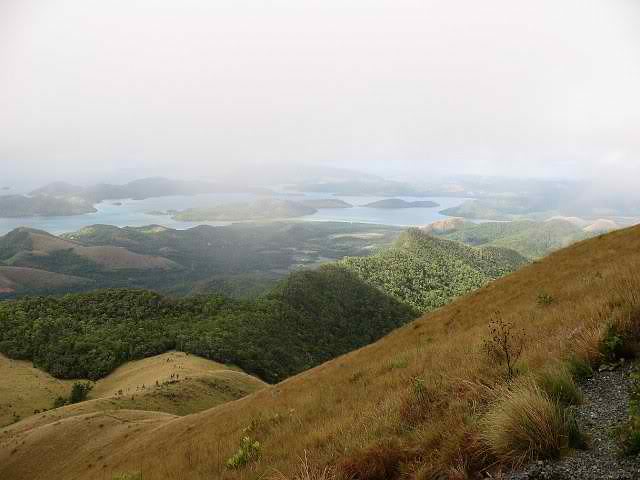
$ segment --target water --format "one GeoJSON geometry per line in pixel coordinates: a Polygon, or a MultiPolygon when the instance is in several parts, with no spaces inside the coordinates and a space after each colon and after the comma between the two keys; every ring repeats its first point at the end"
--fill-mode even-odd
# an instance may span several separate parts
{"type": "MultiPolygon", "coordinates": [[[[159,197],[142,200],[119,200],[123,205],[116,205],[116,201],[106,201],[96,206],[97,212],[78,216],[10,218],[0,218],[0,236],[18,227],[31,227],[57,234],[76,231],[89,225],[104,224],[119,226],[141,226],[157,224],[176,229],[186,229],[202,224],[218,226],[227,225],[233,222],[184,222],[172,220],[170,216],[148,214],[152,211],[181,210],[198,207],[205,207],[240,201],[249,201],[259,198],[254,194],[245,193],[241,194],[207,194],[191,196],[177,196],[159,197]]],[[[312,215],[296,218],[305,221],[326,221],[357,222],[398,226],[424,225],[447,217],[438,213],[440,210],[460,205],[466,198],[436,197],[432,198],[416,197],[396,197],[407,201],[422,200],[433,200],[441,206],[430,208],[388,209],[367,208],[362,205],[389,197],[357,196],[333,196],[325,194],[307,193],[298,195],[275,195],[279,198],[299,199],[337,198],[354,205],[354,208],[340,209],[322,209],[312,215]]]]}

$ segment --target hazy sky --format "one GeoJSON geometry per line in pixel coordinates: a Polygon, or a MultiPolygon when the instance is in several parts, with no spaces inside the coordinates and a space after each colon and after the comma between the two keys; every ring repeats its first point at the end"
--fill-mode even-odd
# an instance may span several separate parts
{"type": "Polygon", "coordinates": [[[463,172],[514,175],[604,175],[633,182],[640,177],[640,0],[625,0],[37,0],[0,0],[0,166],[6,181],[23,175],[81,178],[139,174],[215,175],[221,169],[237,169],[248,175],[276,162],[291,165],[324,163],[404,176],[463,172]]]}

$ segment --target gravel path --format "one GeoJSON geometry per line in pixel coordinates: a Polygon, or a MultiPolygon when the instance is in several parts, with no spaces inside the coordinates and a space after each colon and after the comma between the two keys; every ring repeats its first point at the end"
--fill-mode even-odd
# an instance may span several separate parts
{"type": "Polygon", "coordinates": [[[610,372],[597,372],[581,386],[586,401],[577,409],[577,420],[583,432],[587,433],[590,438],[590,449],[583,451],[579,451],[556,462],[540,461],[531,464],[522,471],[510,474],[506,479],[513,480],[640,480],[640,457],[623,458],[618,456],[615,442],[611,434],[612,429],[626,420],[628,416],[630,377],[631,366],[626,366],[610,372]]]}

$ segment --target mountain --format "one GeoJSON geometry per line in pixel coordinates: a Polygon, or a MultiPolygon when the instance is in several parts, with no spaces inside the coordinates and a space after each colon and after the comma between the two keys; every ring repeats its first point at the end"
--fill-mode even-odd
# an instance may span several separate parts
{"type": "Polygon", "coordinates": [[[218,292],[237,297],[252,297],[265,292],[292,270],[302,267],[312,267],[350,255],[368,255],[374,247],[390,245],[400,232],[399,228],[373,225],[323,222],[309,222],[291,223],[272,222],[261,224],[240,224],[223,227],[200,226],[185,230],[175,230],[157,225],[121,228],[107,225],[94,225],[69,234],[54,236],[40,230],[19,228],[0,238],[0,267],[20,267],[81,278],[89,283],[67,284],[65,288],[41,290],[34,284],[22,284],[20,288],[6,287],[0,293],[0,298],[12,298],[23,294],[64,293],[71,291],[85,291],[90,288],[129,287],[150,288],[179,295],[218,292]]]}
{"type": "Polygon", "coordinates": [[[370,342],[413,318],[414,313],[409,307],[366,284],[345,269],[334,265],[326,265],[316,270],[295,272],[284,280],[270,293],[253,301],[239,301],[217,296],[202,296],[173,300],[148,291],[127,289],[107,290],[61,297],[26,297],[17,301],[0,303],[0,351],[13,359],[32,359],[35,365],[60,378],[101,378],[126,361],[158,354],[175,348],[223,363],[231,363],[268,381],[277,381],[370,342]],[[46,319],[41,318],[41,311],[47,311],[46,319]]]}
{"type": "Polygon", "coordinates": [[[542,257],[553,251],[593,236],[572,221],[564,219],[552,219],[542,222],[525,220],[510,222],[458,223],[455,229],[442,232],[434,231],[430,233],[452,240],[459,241],[472,246],[488,246],[511,249],[528,258],[534,259],[542,257]]]}
{"type": "MultiPolygon", "coordinates": [[[[607,332],[614,327],[624,343],[624,321],[637,321],[640,259],[640,226],[575,244],[523,268],[398,329],[371,345],[340,357],[241,399],[200,413],[179,418],[143,412],[102,413],[61,421],[56,426],[22,427],[27,420],[5,428],[0,439],[0,477],[15,480],[91,479],[139,472],[145,479],[212,478],[244,479],[266,477],[280,471],[285,478],[295,478],[300,468],[315,472],[324,469],[349,478],[465,478],[484,471],[497,478],[508,463],[487,439],[489,428],[492,436],[512,433],[509,423],[490,423],[500,413],[518,429],[521,410],[504,410],[514,403],[548,414],[539,408],[562,408],[549,400],[543,387],[527,387],[542,378],[562,362],[588,369],[602,364],[607,332]],[[523,337],[523,352],[517,363],[517,382],[508,381],[500,364],[492,363],[483,346],[490,334],[489,322],[497,313],[523,337]],[[240,448],[244,436],[259,443],[259,456],[249,457],[248,463],[231,469],[226,463],[240,448]],[[544,306],[537,299],[542,291],[552,300],[544,306]]],[[[544,424],[552,429],[545,442],[563,427],[559,424],[544,424]]],[[[546,454],[562,454],[556,449],[546,454]]]]}
{"type": "Polygon", "coordinates": [[[586,226],[583,230],[589,234],[600,234],[609,232],[621,228],[615,221],[607,219],[599,219],[594,222],[586,226]]]}
{"type": "Polygon", "coordinates": [[[283,200],[265,198],[251,202],[242,202],[222,205],[206,208],[196,208],[185,210],[174,215],[174,220],[195,222],[200,221],[225,221],[248,220],[263,220],[293,218],[312,214],[317,212],[317,209],[298,202],[283,200]]]}
{"type": "Polygon", "coordinates": [[[417,208],[431,208],[440,206],[436,202],[430,201],[407,201],[400,199],[382,199],[384,200],[375,201],[362,206],[369,208],[390,209],[417,208]]]}
{"type": "Polygon", "coordinates": [[[122,185],[106,184],[98,184],[85,187],[78,186],[63,182],[56,182],[46,185],[31,192],[30,196],[56,198],[54,199],[80,198],[91,204],[100,203],[106,200],[132,199],[141,200],[148,198],[178,195],[191,195],[211,193],[244,192],[268,193],[271,191],[260,188],[248,188],[228,183],[222,184],[203,181],[192,181],[152,177],[132,181],[122,185]]]}
{"type": "Polygon", "coordinates": [[[513,220],[515,215],[514,210],[521,214],[533,213],[527,209],[514,208],[515,201],[506,199],[496,200],[482,199],[484,200],[467,200],[458,206],[445,209],[439,212],[443,215],[455,217],[459,217],[472,220],[489,220],[506,221],[513,220]]]}
{"type": "Polygon", "coordinates": [[[441,306],[449,302],[454,298],[486,285],[489,281],[516,270],[528,262],[525,258],[513,251],[502,248],[479,248],[469,247],[457,242],[435,238],[417,229],[412,229],[402,234],[393,247],[368,257],[354,258],[346,258],[340,263],[367,283],[380,289],[393,297],[410,305],[418,311],[424,312],[441,306]]]}
{"type": "Polygon", "coordinates": [[[42,217],[79,215],[97,211],[92,204],[81,198],[74,197],[66,198],[53,198],[43,195],[34,196],[14,195],[5,195],[0,197],[0,218],[12,218],[42,216],[42,217]]]}
{"type": "Polygon", "coordinates": [[[99,246],[87,246],[71,240],[54,236],[44,231],[27,228],[18,228],[0,238],[0,264],[15,267],[22,267],[52,271],[57,273],[86,275],[98,272],[110,272],[122,270],[130,271],[143,270],[167,271],[181,268],[178,264],[168,259],[158,256],[140,254],[130,251],[123,247],[107,245],[99,246]]]}

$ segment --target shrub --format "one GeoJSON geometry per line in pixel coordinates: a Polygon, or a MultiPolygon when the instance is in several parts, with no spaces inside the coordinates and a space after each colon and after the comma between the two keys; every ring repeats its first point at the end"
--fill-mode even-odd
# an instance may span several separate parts
{"type": "Polygon", "coordinates": [[[117,474],[112,477],[112,480],[142,480],[143,478],[142,474],[139,472],[135,472],[133,473],[125,473],[117,474]]]}
{"type": "Polygon", "coordinates": [[[571,356],[566,362],[568,371],[576,381],[581,382],[589,378],[593,375],[593,370],[588,362],[575,356],[571,356]]]}
{"type": "Polygon", "coordinates": [[[505,322],[499,315],[496,315],[489,324],[490,335],[484,342],[483,349],[491,361],[497,364],[505,366],[507,371],[507,379],[512,379],[515,373],[515,365],[523,351],[525,335],[523,330],[516,330],[514,323],[505,322]]]}
{"type": "Polygon", "coordinates": [[[569,412],[565,411],[559,403],[554,401],[539,387],[532,380],[514,386],[496,400],[480,424],[482,439],[490,451],[499,461],[515,465],[521,465],[531,460],[547,458],[558,458],[562,450],[578,443],[579,431],[569,412]]]}
{"type": "Polygon", "coordinates": [[[545,370],[538,375],[538,383],[541,389],[553,400],[565,406],[578,405],[582,403],[583,397],[581,390],[576,384],[568,368],[564,366],[557,366],[545,370]]]}
{"type": "Polygon", "coordinates": [[[81,402],[87,399],[88,394],[93,388],[93,384],[89,382],[75,382],[72,387],[72,390],[69,399],[69,403],[73,404],[81,402]]]}
{"type": "Polygon", "coordinates": [[[403,369],[408,367],[409,363],[409,362],[408,358],[404,357],[401,357],[394,359],[389,362],[389,369],[403,369]]]}
{"type": "Polygon", "coordinates": [[[227,460],[226,465],[228,468],[235,469],[240,468],[259,457],[261,447],[259,442],[253,441],[250,437],[246,436],[242,438],[240,446],[237,452],[227,460]]]}
{"type": "Polygon", "coordinates": [[[61,396],[57,396],[59,397],[56,397],[53,403],[53,408],[58,408],[63,406],[67,404],[69,400],[61,396]]]}
{"type": "Polygon", "coordinates": [[[636,372],[632,374],[633,383],[632,381],[630,396],[629,420],[621,427],[617,431],[618,440],[623,454],[631,456],[640,454],[640,373],[636,372]]]}
{"type": "Polygon", "coordinates": [[[601,344],[601,352],[607,361],[615,361],[622,356],[624,343],[623,340],[623,336],[619,333],[617,328],[613,325],[610,325],[607,329],[601,344]]]}
{"type": "Polygon", "coordinates": [[[554,302],[554,297],[549,294],[548,293],[543,291],[538,294],[537,299],[537,304],[542,307],[550,305],[554,302]]]}

